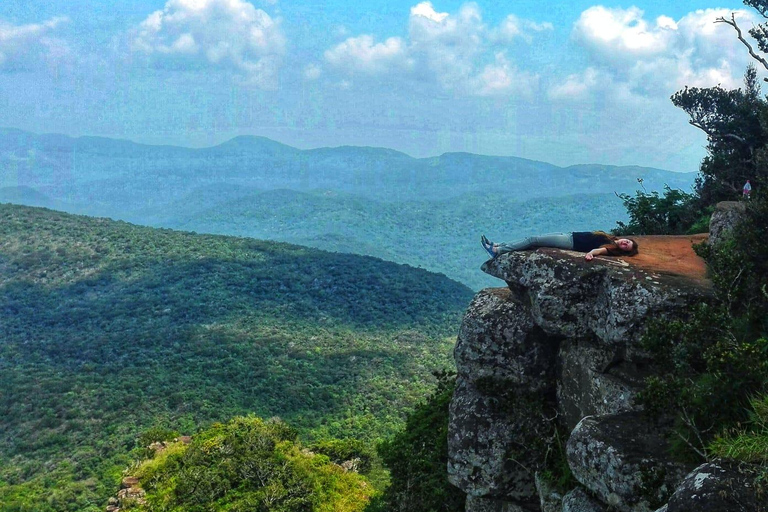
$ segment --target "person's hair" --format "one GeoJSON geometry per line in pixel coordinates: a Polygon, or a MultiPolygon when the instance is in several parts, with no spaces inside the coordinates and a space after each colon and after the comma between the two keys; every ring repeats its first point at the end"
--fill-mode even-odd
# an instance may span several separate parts
{"type": "Polygon", "coordinates": [[[638,243],[633,239],[625,237],[619,237],[611,235],[603,231],[594,231],[593,234],[604,236],[609,242],[599,247],[601,248],[605,248],[610,256],[635,256],[638,252],[638,243]],[[626,251],[620,248],[616,242],[620,238],[624,238],[632,242],[632,248],[630,251],[626,251]]]}

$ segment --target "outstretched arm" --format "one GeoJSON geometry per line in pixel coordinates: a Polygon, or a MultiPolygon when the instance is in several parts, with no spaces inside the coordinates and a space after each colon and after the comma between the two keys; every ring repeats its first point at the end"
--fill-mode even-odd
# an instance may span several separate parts
{"type": "Polygon", "coordinates": [[[594,256],[607,254],[608,250],[606,248],[602,247],[601,248],[597,248],[592,250],[585,255],[585,259],[590,262],[594,257],[594,256]]]}

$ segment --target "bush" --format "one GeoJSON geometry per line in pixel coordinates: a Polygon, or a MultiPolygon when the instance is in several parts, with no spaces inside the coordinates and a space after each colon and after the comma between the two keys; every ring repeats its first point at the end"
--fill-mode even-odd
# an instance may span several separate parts
{"type": "Polygon", "coordinates": [[[660,418],[674,411],[681,411],[676,420],[676,439],[682,440],[685,452],[706,456],[707,446],[714,437],[749,421],[750,398],[765,392],[768,386],[768,243],[768,201],[765,195],[758,195],[748,204],[745,220],[734,228],[729,238],[713,246],[703,244],[696,249],[707,261],[715,292],[713,304],[699,306],[687,320],[663,321],[650,325],[643,339],[644,344],[661,366],[660,375],[650,379],[640,398],[648,413],[660,418]]]}
{"type": "Polygon", "coordinates": [[[339,464],[357,459],[357,473],[366,474],[370,471],[373,457],[373,454],[367,446],[362,441],[355,439],[327,439],[310,445],[309,449],[313,451],[327,456],[334,463],[339,464]]]}
{"type": "Polygon", "coordinates": [[[751,409],[749,421],[745,428],[724,433],[713,440],[709,447],[711,452],[716,456],[741,460],[754,463],[768,465],[768,394],[764,394],[750,400],[751,409]]]}
{"type": "Polygon", "coordinates": [[[642,191],[637,191],[634,197],[627,194],[619,194],[629,215],[629,223],[617,221],[618,227],[613,230],[614,235],[621,236],[640,234],[649,235],[669,234],[673,235],[702,232],[708,230],[708,221],[711,211],[704,210],[698,205],[698,196],[665,186],[664,194],[660,196],[656,190],[649,193],[642,191]]]}
{"type": "Polygon", "coordinates": [[[363,510],[373,493],[373,488],[360,475],[344,470],[322,455],[316,455],[304,450],[296,440],[296,431],[280,420],[265,420],[255,417],[238,417],[225,424],[218,424],[196,435],[190,445],[173,444],[153,459],[143,462],[136,471],[147,494],[147,510],[176,512],[241,511],[263,510],[287,512],[305,512],[318,511],[351,512],[363,510]]]}

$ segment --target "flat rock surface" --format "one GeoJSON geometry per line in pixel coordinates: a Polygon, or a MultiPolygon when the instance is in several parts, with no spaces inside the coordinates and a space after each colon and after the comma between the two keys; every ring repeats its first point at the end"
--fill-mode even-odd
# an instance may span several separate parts
{"type": "Polygon", "coordinates": [[[682,276],[707,283],[706,270],[706,263],[693,251],[693,245],[707,240],[708,234],[698,234],[694,235],[668,236],[631,236],[639,243],[639,253],[635,256],[624,258],[611,258],[625,261],[631,266],[659,273],[682,276]]]}
{"type": "Polygon", "coordinates": [[[631,236],[639,244],[639,254],[627,257],[617,256],[597,256],[590,262],[584,261],[584,253],[551,248],[542,248],[504,254],[493,260],[489,260],[480,268],[485,272],[495,277],[506,279],[503,260],[533,253],[541,253],[557,259],[570,260],[586,268],[600,269],[611,268],[621,269],[626,277],[638,280],[656,281],[668,286],[687,288],[698,288],[708,292],[711,288],[711,283],[707,276],[706,262],[695,253],[693,246],[707,240],[708,234],[697,234],[695,235],[631,236]]]}

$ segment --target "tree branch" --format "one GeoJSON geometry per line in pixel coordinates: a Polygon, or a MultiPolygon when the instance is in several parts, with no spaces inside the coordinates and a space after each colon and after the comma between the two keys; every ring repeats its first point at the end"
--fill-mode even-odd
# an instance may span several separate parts
{"type": "MultiPolygon", "coordinates": [[[[681,411],[681,419],[686,426],[693,432],[697,439],[701,448],[701,451],[696,447],[684,436],[678,431],[677,434],[687,445],[703,458],[707,461],[711,460],[707,453],[706,444],[701,437],[701,433],[692,418],[688,414],[684,406],[681,411]]],[[[712,429],[711,428],[706,430],[708,431],[712,429]]]]}
{"type": "Polygon", "coordinates": [[[738,39],[746,46],[748,50],[750,55],[756,60],[761,63],[766,70],[768,70],[768,61],[764,58],[757,54],[755,52],[749,42],[744,39],[741,29],[735,21],[735,15],[733,12],[731,15],[731,20],[728,20],[723,17],[717,18],[714,23],[723,23],[727,24],[731,26],[736,30],[738,39]]]}
{"type": "MultiPolygon", "coordinates": [[[[734,139],[746,145],[746,139],[735,134],[730,133],[722,134],[717,133],[715,130],[708,129],[701,121],[694,119],[689,120],[689,124],[701,130],[706,134],[711,137],[725,138],[729,138],[734,139]]],[[[750,148],[751,151],[751,145],[750,148]]]]}

